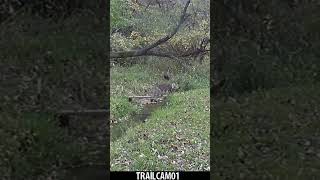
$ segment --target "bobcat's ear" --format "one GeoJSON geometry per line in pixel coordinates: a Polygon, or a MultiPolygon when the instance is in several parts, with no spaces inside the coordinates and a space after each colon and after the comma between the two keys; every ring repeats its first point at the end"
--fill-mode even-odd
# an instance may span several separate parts
{"type": "Polygon", "coordinates": [[[164,79],[166,80],[170,80],[170,77],[168,73],[164,73],[163,76],[164,79]]]}
{"type": "Polygon", "coordinates": [[[170,80],[171,78],[170,72],[168,68],[167,71],[163,73],[163,78],[166,80],[170,80]]]}

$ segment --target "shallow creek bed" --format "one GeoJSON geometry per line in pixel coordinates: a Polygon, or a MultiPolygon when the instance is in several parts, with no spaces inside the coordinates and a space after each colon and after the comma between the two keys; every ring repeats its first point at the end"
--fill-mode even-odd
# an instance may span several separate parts
{"type": "Polygon", "coordinates": [[[115,124],[111,124],[110,131],[111,129],[111,141],[115,141],[123,135],[124,135],[129,128],[132,128],[146,121],[146,120],[151,114],[154,110],[162,106],[163,106],[166,101],[165,97],[158,98],[160,97],[144,96],[131,96],[130,98],[129,96],[129,101],[134,103],[138,103],[142,106],[142,110],[134,114],[128,119],[124,121],[115,124]]]}

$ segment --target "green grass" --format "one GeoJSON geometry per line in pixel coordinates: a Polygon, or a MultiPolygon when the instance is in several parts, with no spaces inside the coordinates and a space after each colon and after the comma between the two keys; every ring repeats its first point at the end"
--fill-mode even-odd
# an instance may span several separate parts
{"type": "Polygon", "coordinates": [[[153,71],[148,69],[144,66],[140,65],[135,65],[131,67],[123,67],[117,66],[111,69],[111,78],[110,87],[111,97],[118,96],[124,96],[126,97],[132,95],[143,95],[147,89],[151,87],[152,86],[154,82],[160,81],[161,76],[157,73],[151,72],[153,71]]]}
{"type": "Polygon", "coordinates": [[[131,113],[135,112],[140,108],[137,105],[133,104],[128,101],[128,98],[123,97],[119,97],[115,96],[116,97],[111,97],[111,103],[112,101],[111,108],[111,109],[113,117],[119,119],[124,118],[131,114],[131,113]]]}
{"type": "Polygon", "coordinates": [[[162,78],[162,73],[167,71],[168,68],[172,75],[172,76],[169,82],[174,82],[178,84],[180,88],[180,91],[185,91],[193,89],[204,88],[209,88],[209,83],[210,69],[209,60],[207,56],[203,64],[196,63],[190,64],[193,66],[188,66],[184,65],[183,66],[184,62],[178,62],[173,60],[160,58],[148,58],[144,63],[140,64],[136,64],[129,67],[115,66],[111,68],[111,76],[110,87],[111,97],[116,96],[143,95],[145,95],[145,91],[151,88],[156,84],[161,83],[169,83],[162,78]]]}
{"type": "Polygon", "coordinates": [[[124,66],[115,66],[111,68],[110,96],[111,112],[111,122],[118,122],[125,121],[131,118],[131,115],[141,110],[141,107],[128,102],[128,96],[134,96],[145,95],[153,87],[157,84],[174,82],[178,84],[180,88],[179,91],[187,91],[192,89],[205,88],[209,88],[209,70],[208,61],[201,65],[197,63],[193,66],[190,66],[182,72],[183,65],[178,62],[170,60],[170,64],[164,62],[168,59],[148,58],[145,63],[137,64],[128,67],[124,66]],[[163,79],[162,73],[167,71],[168,67],[172,73],[172,76],[169,82],[163,79]]]}
{"type": "Polygon", "coordinates": [[[205,170],[209,168],[209,144],[210,138],[209,133],[210,129],[209,106],[209,89],[199,89],[190,91],[177,93],[172,94],[168,100],[167,104],[161,108],[157,110],[148,118],[146,122],[133,128],[128,130],[125,136],[121,137],[118,141],[111,143],[111,170],[200,170],[205,170]]]}
{"type": "Polygon", "coordinates": [[[122,122],[113,127],[111,124],[111,139],[117,139],[111,142],[111,170],[204,170],[209,168],[209,89],[209,62],[207,58],[202,65],[196,62],[187,65],[183,60],[179,61],[174,61],[169,59],[148,57],[141,60],[141,63],[137,63],[130,66],[121,66],[117,65],[111,68],[111,81],[110,85],[111,97],[111,122],[122,122]],[[171,94],[166,103],[162,106],[155,109],[147,119],[145,123],[131,123],[135,120],[133,115],[140,112],[141,108],[129,103],[127,97],[131,95],[146,95],[147,91],[157,84],[172,82],[177,83],[180,88],[176,93],[171,94]],[[172,75],[169,82],[163,79],[162,74],[169,69],[172,75]],[[122,130],[120,138],[118,131],[122,130]]]}

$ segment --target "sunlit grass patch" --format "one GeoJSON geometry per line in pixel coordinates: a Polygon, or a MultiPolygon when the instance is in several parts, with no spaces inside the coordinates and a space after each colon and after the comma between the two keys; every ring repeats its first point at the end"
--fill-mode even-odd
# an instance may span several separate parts
{"type": "Polygon", "coordinates": [[[209,136],[210,127],[209,108],[209,89],[199,89],[191,91],[172,94],[168,100],[167,105],[157,110],[147,119],[146,123],[140,125],[127,131],[127,134],[115,142],[111,143],[111,169],[114,170],[209,170],[209,136]]]}

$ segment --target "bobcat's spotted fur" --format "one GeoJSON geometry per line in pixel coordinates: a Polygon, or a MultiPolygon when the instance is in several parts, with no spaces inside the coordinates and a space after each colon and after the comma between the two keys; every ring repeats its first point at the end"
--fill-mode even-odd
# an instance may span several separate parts
{"type": "Polygon", "coordinates": [[[178,89],[179,88],[177,84],[173,83],[171,84],[161,84],[154,87],[151,91],[151,95],[156,97],[160,97],[168,94],[178,89]]]}

